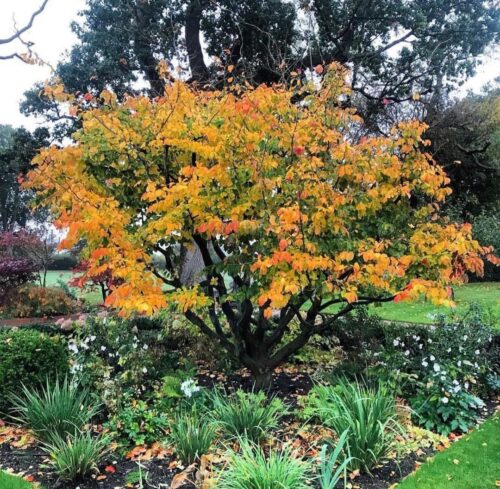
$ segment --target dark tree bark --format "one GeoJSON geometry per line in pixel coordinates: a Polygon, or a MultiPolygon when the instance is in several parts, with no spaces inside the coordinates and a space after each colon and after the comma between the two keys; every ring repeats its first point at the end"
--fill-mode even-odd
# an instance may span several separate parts
{"type": "Polygon", "coordinates": [[[200,0],[191,0],[186,10],[185,30],[186,44],[192,79],[194,81],[202,82],[208,79],[208,70],[204,60],[202,47],[200,41],[200,25],[202,13],[202,8],[200,0]]]}

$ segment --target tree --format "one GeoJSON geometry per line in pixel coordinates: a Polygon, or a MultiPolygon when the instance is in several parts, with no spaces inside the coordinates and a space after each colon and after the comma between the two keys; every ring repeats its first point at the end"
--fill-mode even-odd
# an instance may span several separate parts
{"type": "MultiPolygon", "coordinates": [[[[163,95],[163,83],[155,68],[159,61],[165,59],[173,66],[189,67],[192,81],[213,84],[218,87],[233,78],[244,79],[253,84],[290,80],[290,74],[314,69],[316,65],[335,61],[347,64],[352,70],[352,103],[360,109],[370,129],[387,129],[386,112],[394,105],[417,99],[431,98],[436,89],[446,90],[473,73],[480,54],[492,43],[498,41],[498,24],[500,12],[494,2],[479,0],[311,0],[304,1],[262,0],[176,0],[169,2],[162,0],[87,0],[87,8],[81,14],[82,22],[73,26],[79,41],[56,69],[56,74],[71,92],[98,94],[109,87],[119,96],[140,91],[137,81],[145,79],[149,95],[163,95]],[[234,67],[231,73],[224,70],[225,65],[234,67]]],[[[48,115],[52,120],[61,116],[57,106],[39,97],[41,86],[27,94],[24,110],[48,115]]]]}
{"type": "Polygon", "coordinates": [[[435,159],[443,166],[451,180],[451,186],[454,192],[451,202],[459,211],[459,217],[466,219],[479,214],[486,208],[497,206],[499,201],[498,189],[500,185],[500,89],[492,89],[481,95],[469,95],[461,100],[448,102],[445,106],[432,111],[428,118],[430,127],[427,134],[432,142],[431,150],[435,159]]]}
{"type": "Polygon", "coordinates": [[[0,232],[0,304],[4,303],[5,299],[18,287],[35,279],[38,268],[34,263],[21,252],[24,246],[24,241],[23,237],[16,233],[4,232],[0,232]]]}
{"type": "Polygon", "coordinates": [[[93,275],[89,274],[89,263],[84,260],[79,263],[72,271],[74,275],[68,284],[69,286],[76,287],[83,289],[88,288],[92,290],[97,286],[101,292],[102,300],[105,301],[113,288],[121,284],[123,282],[119,280],[114,280],[110,270],[101,271],[98,275],[93,275]]]}
{"type": "Polygon", "coordinates": [[[23,35],[32,28],[35,20],[45,9],[49,0],[45,0],[35,12],[33,12],[28,22],[23,27],[19,28],[15,25],[14,33],[3,38],[0,38],[0,46],[8,46],[10,49],[15,42],[20,42],[28,52],[20,53],[16,50],[12,51],[5,55],[0,55],[0,60],[16,59],[16,58],[24,62],[29,63],[33,62],[33,60],[38,60],[38,57],[33,53],[32,48],[34,43],[23,39],[23,35]]]}
{"type": "Polygon", "coordinates": [[[50,147],[37,156],[27,184],[49,205],[58,226],[69,230],[62,246],[71,247],[84,239],[90,276],[109,270],[122,283],[115,286],[105,302],[125,313],[150,313],[166,306],[175,308],[251,370],[260,387],[269,383],[273,369],[308,342],[314,334],[326,335],[339,318],[361,305],[424,296],[435,303],[450,304],[446,286],[463,280],[466,271],[482,272],[481,256],[488,251],[471,238],[471,225],[452,225],[438,215],[439,208],[449,193],[447,175],[421,150],[423,125],[412,121],[393,128],[390,135],[353,140],[351,130],[363,122],[352,110],[339,106],[351,93],[344,85],[346,71],[335,65],[329,68],[320,89],[300,84],[251,87],[238,86],[220,91],[201,91],[181,81],[169,82],[162,98],[129,97],[121,104],[111,92],[103,92],[100,107],[81,113],[83,128],[75,136],[77,144],[64,148],[50,147]],[[180,280],[181,248],[194,244],[200,250],[204,266],[195,283],[180,280]],[[161,253],[165,258],[167,272],[154,267],[153,253],[161,253]],[[338,303],[339,312],[326,317],[325,310],[338,303]],[[300,323],[298,329],[290,328],[294,319],[300,323]]]}
{"type": "Polygon", "coordinates": [[[0,146],[0,230],[7,231],[13,231],[18,227],[24,227],[30,219],[34,220],[45,217],[42,209],[37,214],[29,208],[29,202],[33,197],[33,192],[21,189],[20,183],[30,168],[31,160],[40,148],[48,144],[49,130],[42,128],[36,129],[32,134],[24,128],[8,130],[9,137],[5,139],[5,143],[0,146]]]}

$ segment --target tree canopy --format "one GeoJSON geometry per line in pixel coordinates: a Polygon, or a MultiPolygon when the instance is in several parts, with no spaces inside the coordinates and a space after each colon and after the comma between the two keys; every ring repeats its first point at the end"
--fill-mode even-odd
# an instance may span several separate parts
{"type": "Polygon", "coordinates": [[[33,192],[21,189],[20,183],[30,168],[31,161],[40,148],[49,144],[48,139],[49,133],[47,129],[40,128],[31,133],[24,128],[14,129],[9,126],[0,126],[0,230],[7,231],[12,231],[19,226],[25,226],[29,218],[36,218],[38,214],[34,214],[28,205],[33,196],[33,192]]]}
{"type": "MultiPolygon", "coordinates": [[[[268,377],[271,370],[316,334],[326,333],[334,322],[354,308],[369,303],[425,297],[438,304],[451,303],[446,286],[462,281],[467,271],[482,273],[482,255],[489,252],[471,238],[471,225],[456,225],[439,216],[439,208],[451,192],[444,171],[422,150],[424,125],[410,121],[393,128],[387,136],[364,137],[359,141],[351,135],[363,122],[352,109],[341,106],[351,92],[345,85],[346,70],[334,64],[324,71],[322,86],[301,83],[300,77],[288,85],[239,85],[221,90],[201,90],[180,80],[167,82],[163,96],[153,99],[144,96],[126,97],[121,103],[113,93],[104,90],[95,108],[81,110],[82,129],[75,134],[76,145],[48,148],[35,158],[35,169],[29,173],[28,189],[37,189],[61,227],[68,229],[66,248],[85,240],[89,277],[108,271],[118,280],[106,302],[126,313],[149,313],[166,306],[175,308],[220,343],[258,377],[268,377]],[[198,246],[204,267],[194,283],[181,280],[181,247],[198,246]],[[152,258],[154,252],[163,254],[167,269],[158,268],[152,258]],[[327,319],[323,311],[333,304],[340,304],[340,311],[327,319]],[[295,318],[301,325],[295,332],[289,325],[295,318]]],[[[50,96],[77,101],[57,87],[48,91],[50,96]]],[[[169,77],[164,64],[160,70],[166,81],[169,77]]]]}
{"type": "MultiPolygon", "coordinates": [[[[81,23],[75,23],[73,28],[79,40],[66,59],[57,65],[56,73],[70,92],[99,94],[104,88],[110,88],[120,97],[127,93],[136,93],[145,79],[151,95],[163,94],[163,84],[156,71],[156,65],[161,60],[190,69],[191,79],[219,86],[230,78],[243,78],[253,84],[290,80],[291,73],[303,73],[319,64],[335,61],[345,64],[352,70],[353,101],[371,128],[385,128],[383,114],[394,104],[414,99],[430,98],[437,90],[444,91],[472,73],[480,55],[488,45],[498,40],[499,11],[494,2],[449,0],[320,0],[294,1],[176,0],[168,3],[163,0],[87,0],[87,7],[81,14],[81,23]],[[224,69],[227,65],[235,67],[230,76],[224,69]]],[[[57,116],[55,108],[39,98],[40,86],[28,94],[24,110],[57,116]]]]}

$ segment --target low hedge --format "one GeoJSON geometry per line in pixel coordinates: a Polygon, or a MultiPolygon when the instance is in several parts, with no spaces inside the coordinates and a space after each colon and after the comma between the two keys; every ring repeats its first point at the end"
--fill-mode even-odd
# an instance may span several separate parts
{"type": "Polygon", "coordinates": [[[63,377],[68,373],[68,353],[65,340],[57,335],[50,335],[29,329],[0,331],[0,414],[4,415],[8,413],[9,405],[8,396],[10,392],[19,390],[21,383],[31,388],[35,389],[48,378],[63,377]]]}

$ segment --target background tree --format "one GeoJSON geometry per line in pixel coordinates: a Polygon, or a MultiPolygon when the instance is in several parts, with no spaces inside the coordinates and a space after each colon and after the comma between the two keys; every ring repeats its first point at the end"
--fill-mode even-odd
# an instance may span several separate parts
{"type": "Polygon", "coordinates": [[[28,205],[34,193],[20,187],[20,183],[30,168],[31,161],[41,147],[48,145],[49,137],[49,131],[44,128],[37,129],[32,133],[22,128],[14,130],[8,126],[0,126],[1,130],[0,134],[10,135],[1,139],[5,142],[0,146],[0,229],[4,231],[12,231],[19,227],[25,227],[29,219],[35,220],[44,218],[44,213],[41,209],[36,213],[31,210],[28,205]]]}
{"type": "MultiPolygon", "coordinates": [[[[363,122],[351,110],[339,106],[351,93],[344,85],[346,71],[332,65],[320,89],[297,82],[291,87],[261,85],[254,89],[235,86],[234,90],[202,91],[181,81],[168,83],[163,97],[153,100],[147,97],[129,97],[121,104],[111,92],[102,93],[101,107],[82,112],[83,128],[75,137],[78,144],[61,149],[52,146],[36,157],[36,169],[29,173],[28,188],[36,188],[54,214],[57,226],[69,228],[63,245],[69,248],[84,240],[89,277],[109,270],[121,283],[114,285],[106,303],[125,312],[150,313],[167,305],[184,313],[188,319],[251,370],[260,386],[269,383],[272,370],[317,334],[327,334],[338,319],[356,307],[366,304],[424,296],[435,303],[448,304],[447,284],[460,282],[467,271],[481,273],[483,248],[471,238],[471,225],[455,226],[440,217],[438,211],[448,193],[446,174],[421,150],[423,127],[417,122],[401,124],[385,136],[366,137],[357,143],[349,131],[363,122]],[[196,282],[186,286],[181,280],[182,248],[194,245],[200,250],[204,267],[196,282]],[[163,254],[167,270],[157,268],[152,253],[163,254]],[[328,307],[338,304],[338,312],[328,317],[324,314],[328,307]]],[[[68,99],[57,87],[51,92],[68,99]]]]}
{"type": "Polygon", "coordinates": [[[435,158],[443,166],[451,180],[451,186],[455,192],[450,203],[460,218],[469,219],[487,209],[498,206],[500,181],[500,88],[492,89],[481,95],[470,95],[460,100],[448,102],[444,107],[440,106],[434,108],[428,116],[429,128],[427,134],[432,142],[431,150],[435,158]]]}
{"type": "Polygon", "coordinates": [[[11,293],[20,286],[34,280],[38,271],[36,264],[27,257],[24,252],[25,240],[23,235],[19,235],[19,233],[5,232],[0,232],[0,305],[2,305],[10,293],[11,293]]]}
{"type": "MultiPolygon", "coordinates": [[[[289,74],[312,69],[318,64],[336,61],[346,64],[352,70],[353,104],[359,108],[367,124],[367,130],[384,130],[388,127],[386,113],[392,105],[432,96],[437,86],[441,92],[449,90],[456,82],[472,74],[481,54],[487,46],[498,40],[499,11],[494,2],[479,0],[321,0],[292,1],[276,0],[263,2],[259,0],[176,0],[167,3],[163,0],[87,0],[87,8],[81,14],[82,23],[72,26],[80,41],[57,67],[56,73],[72,94],[77,92],[97,94],[108,86],[120,97],[126,93],[138,93],[143,79],[150,95],[160,95],[164,86],[156,70],[157,63],[164,58],[173,66],[189,66],[192,80],[219,85],[230,79],[242,77],[254,84],[291,79],[289,74]],[[231,73],[224,71],[223,66],[235,67],[231,73]]],[[[41,99],[39,86],[28,94],[24,107],[25,112],[47,114],[52,120],[59,117],[57,105],[41,99]]]]}

